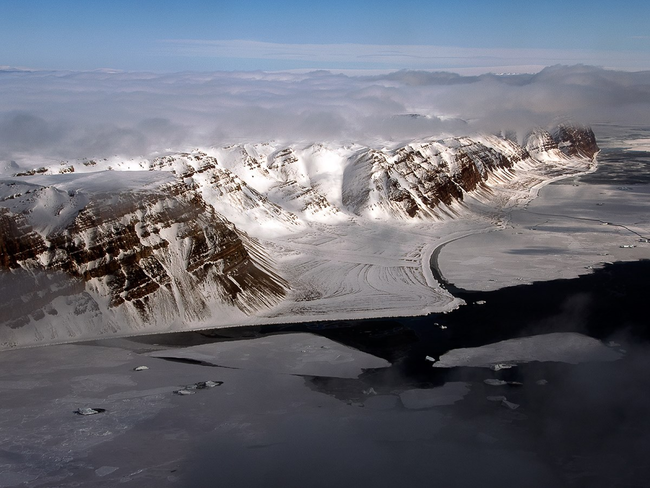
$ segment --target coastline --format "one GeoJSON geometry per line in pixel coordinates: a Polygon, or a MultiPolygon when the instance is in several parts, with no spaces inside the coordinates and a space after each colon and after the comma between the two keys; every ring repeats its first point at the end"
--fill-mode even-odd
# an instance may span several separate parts
{"type": "MultiPolygon", "coordinates": [[[[450,238],[436,245],[432,250],[429,256],[429,267],[432,272],[434,280],[436,281],[451,293],[467,291],[462,288],[458,287],[445,277],[439,265],[439,257],[444,247],[451,243],[456,241],[488,232],[496,232],[503,230],[500,226],[495,228],[482,231],[469,232],[460,236],[450,238]]],[[[545,187],[554,183],[571,178],[578,178],[581,176],[593,173],[598,170],[597,153],[594,158],[590,169],[583,172],[551,178],[536,185],[530,188],[529,198],[522,203],[518,202],[505,213],[509,214],[518,207],[522,207],[526,208],[529,204],[539,197],[541,190],[545,187]]]]}

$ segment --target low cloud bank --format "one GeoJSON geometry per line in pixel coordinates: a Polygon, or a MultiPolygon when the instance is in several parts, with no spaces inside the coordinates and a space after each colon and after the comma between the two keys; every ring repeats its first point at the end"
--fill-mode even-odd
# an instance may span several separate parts
{"type": "Polygon", "coordinates": [[[544,126],[568,119],[584,124],[609,123],[632,125],[650,125],[650,72],[621,72],[585,66],[553,66],[536,74],[463,76],[445,72],[402,71],[376,76],[350,76],[322,71],[307,73],[222,72],[161,74],[116,72],[0,71],[0,161],[34,156],[56,159],[83,157],[134,156],[207,145],[266,140],[363,142],[367,143],[508,129],[524,132],[535,126],[544,126]]]}

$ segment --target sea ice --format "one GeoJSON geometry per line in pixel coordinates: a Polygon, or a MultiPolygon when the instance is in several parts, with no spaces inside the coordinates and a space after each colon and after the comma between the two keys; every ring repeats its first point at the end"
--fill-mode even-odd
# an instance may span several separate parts
{"type": "Polygon", "coordinates": [[[107,466],[103,466],[95,470],[95,474],[98,476],[102,477],[110,474],[114,472],[120,468],[117,467],[107,466]]]}
{"type": "Polygon", "coordinates": [[[501,363],[497,363],[490,366],[490,368],[494,371],[498,371],[504,369],[510,369],[517,366],[515,364],[501,363]]]}
{"type": "Polygon", "coordinates": [[[94,415],[101,413],[106,410],[102,409],[98,409],[86,407],[76,409],[75,413],[85,416],[94,415]]]}
{"type": "Polygon", "coordinates": [[[406,408],[416,410],[429,408],[437,406],[451,405],[464,398],[469,392],[469,384],[464,382],[450,382],[439,387],[427,389],[413,389],[404,391],[400,394],[400,398],[406,408]]]}
{"type": "Polygon", "coordinates": [[[185,389],[180,389],[173,392],[176,394],[182,396],[192,395],[196,392],[188,389],[183,388],[185,389]]]}
{"type": "Polygon", "coordinates": [[[635,185],[623,194],[613,185],[548,185],[541,189],[538,196],[523,208],[515,208],[510,215],[507,226],[495,232],[469,234],[465,237],[455,240],[453,246],[444,246],[438,256],[438,266],[445,278],[460,289],[488,291],[521,284],[558,279],[570,279],[594,271],[601,263],[597,256],[609,256],[609,261],[633,261],[650,258],[650,249],[640,244],[634,249],[632,242],[650,234],[649,220],[645,218],[650,202],[650,185],[635,185]],[[602,200],[603,206],[594,205],[602,200]]]}
{"type": "Polygon", "coordinates": [[[155,357],[197,360],[220,366],[242,369],[311,376],[321,376],[355,378],[365,369],[389,367],[390,363],[385,360],[335,342],[320,336],[307,333],[293,333],[274,335],[248,340],[214,343],[184,348],[177,348],[152,352],[147,355],[155,357]]]}
{"type": "Polygon", "coordinates": [[[478,347],[455,349],[443,354],[440,359],[433,367],[445,368],[458,367],[485,367],[490,368],[494,363],[505,362],[555,361],[575,364],[584,362],[597,361],[614,361],[621,358],[621,354],[606,346],[596,339],[578,333],[569,332],[565,333],[552,333],[507,340],[478,347]]]}

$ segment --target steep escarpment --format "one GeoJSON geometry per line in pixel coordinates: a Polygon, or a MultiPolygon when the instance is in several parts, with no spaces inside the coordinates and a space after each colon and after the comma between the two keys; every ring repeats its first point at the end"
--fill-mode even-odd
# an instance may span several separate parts
{"type": "Polygon", "coordinates": [[[444,140],[409,144],[390,151],[369,150],[359,153],[346,171],[348,177],[344,179],[343,198],[346,205],[359,215],[367,213],[375,217],[402,218],[436,218],[453,213],[452,204],[463,201],[465,195],[481,188],[493,173],[513,168],[515,164],[531,158],[526,150],[511,141],[494,137],[489,137],[480,142],[467,138],[454,138],[444,140]]]}
{"type": "Polygon", "coordinates": [[[44,236],[33,230],[26,218],[3,209],[0,221],[2,252],[1,285],[6,298],[0,310],[3,325],[12,329],[13,342],[37,341],[42,332],[37,322],[47,315],[56,315],[61,329],[53,332],[58,339],[81,338],[111,332],[128,333],[151,330],[174,322],[207,320],[218,311],[222,316],[242,317],[276,304],[286,295],[287,283],[272,270],[257,242],[239,231],[204,202],[200,194],[181,183],[164,186],[155,192],[127,192],[119,194],[96,194],[66,227],[44,236]],[[11,290],[11,282],[20,282],[20,291],[11,290]],[[88,311],[92,314],[94,326],[88,327],[88,311]]]}
{"type": "Polygon", "coordinates": [[[38,258],[48,269],[60,269],[85,281],[97,280],[96,286],[107,290],[110,297],[109,306],[114,307],[130,301],[145,319],[152,314],[147,297],[163,289],[170,293],[178,286],[178,271],[186,273],[193,287],[205,282],[216,284],[220,301],[253,309],[262,304],[265,296],[282,296],[282,289],[252,263],[241,238],[231,225],[204,202],[200,196],[179,183],[160,192],[145,194],[97,195],[89,205],[81,211],[71,225],[59,233],[48,237],[48,248],[38,258]],[[258,295],[248,286],[239,286],[240,281],[243,285],[254,283],[259,290],[258,295]],[[258,274],[257,280],[248,280],[247,274],[258,274]],[[241,295],[247,295],[248,300],[241,299],[241,295]]]}
{"type": "Polygon", "coordinates": [[[562,152],[568,156],[573,157],[580,157],[589,159],[593,159],[600,150],[597,144],[595,135],[592,129],[587,127],[572,126],[566,125],[561,125],[553,132],[553,138],[562,152]]]}
{"type": "MultiPolygon", "coordinates": [[[[248,183],[234,171],[219,164],[217,158],[199,150],[191,154],[186,153],[154,159],[149,166],[149,170],[170,171],[178,177],[186,187],[197,190],[202,196],[206,203],[223,215],[229,218],[235,219],[245,213],[248,219],[263,223],[271,221],[278,225],[290,228],[297,224],[297,216],[271,200],[252,185],[248,183]]],[[[238,166],[249,168],[255,168],[248,153],[242,151],[238,166]]]]}
{"type": "Polygon", "coordinates": [[[24,215],[20,214],[15,214],[4,208],[0,208],[0,245],[0,268],[5,269],[15,269],[20,267],[20,263],[27,260],[34,259],[42,252],[46,249],[45,243],[41,236],[31,228],[24,215]]]}

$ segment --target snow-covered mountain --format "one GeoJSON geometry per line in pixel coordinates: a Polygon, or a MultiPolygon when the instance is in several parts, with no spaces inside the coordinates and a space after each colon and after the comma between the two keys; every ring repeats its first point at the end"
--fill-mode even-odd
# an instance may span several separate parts
{"type": "Polygon", "coordinates": [[[534,129],[523,143],[493,135],[416,141],[379,147],[324,144],[241,144],[136,160],[112,159],[71,161],[31,168],[8,167],[0,182],[0,287],[4,299],[0,305],[0,347],[73,340],[113,334],[121,335],[242,324],[423,313],[455,307],[459,303],[434,281],[427,264],[432,244],[470,224],[492,225],[495,211],[529,198],[531,188],[546,180],[591,169],[598,149],[592,130],[565,126],[550,132],[534,129]]]}

